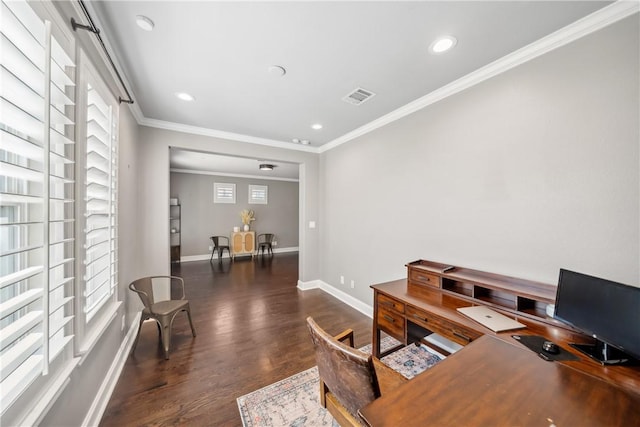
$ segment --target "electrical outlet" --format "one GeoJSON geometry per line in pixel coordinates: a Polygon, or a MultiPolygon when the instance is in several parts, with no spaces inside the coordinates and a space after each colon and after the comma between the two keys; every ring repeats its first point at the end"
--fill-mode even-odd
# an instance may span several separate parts
{"type": "Polygon", "coordinates": [[[356,281],[352,280],[351,279],[350,286],[352,289],[355,288],[355,282],[356,281]]]}
{"type": "Polygon", "coordinates": [[[213,249],[213,246],[209,246],[208,249],[210,251],[214,250],[213,249]]]}
{"type": "Polygon", "coordinates": [[[340,284],[344,284],[345,282],[344,276],[341,275],[340,278],[340,284]]]}

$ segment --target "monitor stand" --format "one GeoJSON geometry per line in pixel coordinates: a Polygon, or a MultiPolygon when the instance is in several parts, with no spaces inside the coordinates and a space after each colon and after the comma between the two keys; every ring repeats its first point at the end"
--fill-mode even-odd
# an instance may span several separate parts
{"type": "Polygon", "coordinates": [[[572,343],[571,346],[603,365],[612,365],[623,364],[627,362],[632,358],[628,355],[620,350],[611,346],[606,343],[598,340],[595,344],[578,344],[572,343]]]}

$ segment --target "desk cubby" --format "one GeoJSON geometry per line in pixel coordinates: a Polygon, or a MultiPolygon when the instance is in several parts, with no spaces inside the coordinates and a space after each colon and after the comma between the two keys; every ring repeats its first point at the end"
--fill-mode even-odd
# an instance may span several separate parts
{"type": "Polygon", "coordinates": [[[557,324],[555,320],[547,316],[546,311],[547,305],[555,303],[556,286],[548,284],[461,267],[425,260],[419,260],[407,264],[408,272],[408,293],[419,295],[423,286],[439,286],[441,290],[448,294],[468,301],[472,304],[479,304],[484,305],[519,316],[523,316],[548,323],[557,324]],[[427,283],[417,278],[429,277],[433,278],[427,283]]]}

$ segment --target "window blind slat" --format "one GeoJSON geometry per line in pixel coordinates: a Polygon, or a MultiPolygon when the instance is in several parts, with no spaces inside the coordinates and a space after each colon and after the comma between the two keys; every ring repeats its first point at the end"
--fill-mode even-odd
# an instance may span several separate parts
{"type": "Polygon", "coordinates": [[[4,98],[0,98],[0,110],[3,114],[1,119],[4,124],[9,125],[13,129],[22,134],[39,142],[44,141],[44,123],[40,120],[24,111],[4,98]]]}
{"type": "Polygon", "coordinates": [[[27,246],[20,246],[5,250],[1,251],[0,254],[2,257],[10,255],[20,254],[39,249],[43,248],[43,244],[40,240],[38,244],[34,244],[27,246]]]}
{"type": "Polygon", "coordinates": [[[17,107],[21,110],[42,122],[44,121],[43,94],[39,94],[17,77],[7,71],[4,67],[0,67],[0,78],[2,81],[2,85],[0,85],[0,96],[17,107]]]}
{"type": "MultiPolygon", "coordinates": [[[[69,296],[56,301],[52,304],[50,306],[50,313],[53,313],[60,309],[70,302],[74,299],[73,297],[69,296]]],[[[55,331],[51,331],[51,326],[50,328],[50,335],[54,335],[57,330],[57,328],[55,331]]]]}
{"type": "Polygon", "coordinates": [[[41,297],[43,293],[43,289],[37,288],[39,289],[31,289],[25,292],[21,293],[14,297],[0,304],[0,318],[3,318],[28,305],[37,300],[41,297]]]}
{"type": "Polygon", "coordinates": [[[68,278],[54,280],[56,279],[49,280],[51,284],[49,288],[51,292],[53,290],[54,290],[60,287],[68,284],[74,281],[74,277],[66,277],[68,278]]]}
{"type": "Polygon", "coordinates": [[[105,278],[100,282],[99,281],[100,284],[92,288],[86,292],[85,291],[85,296],[90,297],[98,292],[104,292],[108,291],[110,280],[110,275],[104,275],[105,278]]]}
{"type": "Polygon", "coordinates": [[[0,205],[17,204],[42,204],[42,198],[37,196],[33,196],[14,194],[0,193],[0,205]]]}
{"type": "Polygon", "coordinates": [[[65,155],[62,152],[57,146],[61,146],[75,144],[72,140],[58,132],[57,130],[53,129],[51,129],[50,137],[51,139],[51,143],[56,146],[55,151],[61,155],[65,155]]]}
{"type": "Polygon", "coordinates": [[[22,52],[3,34],[0,37],[0,49],[3,53],[2,58],[2,66],[16,76],[18,76],[30,87],[38,93],[44,95],[44,73],[22,52]]]}
{"type": "Polygon", "coordinates": [[[11,373],[37,351],[41,348],[43,333],[29,333],[15,345],[9,349],[4,351],[2,355],[2,365],[0,365],[0,381],[4,381],[11,373]]]}
{"type": "Polygon", "coordinates": [[[42,184],[44,180],[44,178],[41,171],[31,169],[28,167],[21,166],[10,163],[0,161],[0,170],[2,170],[2,176],[15,178],[42,184]]]}
{"type": "Polygon", "coordinates": [[[4,129],[0,129],[0,142],[2,145],[2,149],[10,153],[35,161],[42,162],[44,157],[44,154],[42,146],[38,145],[32,141],[29,141],[14,134],[4,129]]]}
{"type": "Polygon", "coordinates": [[[19,2],[3,2],[2,7],[0,26],[4,35],[15,44],[17,48],[27,56],[39,69],[44,71],[45,67],[44,48],[42,42],[45,37],[45,29],[43,23],[32,10],[19,2]]]}
{"type": "MultiPolygon", "coordinates": [[[[51,325],[50,330],[50,337],[54,336],[55,335],[68,324],[73,320],[73,316],[66,316],[68,317],[63,317],[62,320],[58,321],[51,325]]],[[[69,299],[73,301],[73,298],[69,299]]]]}
{"type": "Polygon", "coordinates": [[[13,284],[29,278],[43,271],[43,266],[39,265],[28,267],[23,269],[0,277],[0,289],[13,284]]]}
{"type": "Polygon", "coordinates": [[[0,387],[0,404],[2,409],[9,407],[25,389],[33,383],[40,375],[42,368],[44,358],[40,355],[33,355],[12,372],[9,376],[2,381],[2,387],[0,387]]]}
{"type": "Polygon", "coordinates": [[[8,326],[0,330],[0,349],[5,347],[30,330],[38,324],[42,322],[43,315],[43,311],[31,311],[22,317],[17,321],[15,321],[8,326]]]}

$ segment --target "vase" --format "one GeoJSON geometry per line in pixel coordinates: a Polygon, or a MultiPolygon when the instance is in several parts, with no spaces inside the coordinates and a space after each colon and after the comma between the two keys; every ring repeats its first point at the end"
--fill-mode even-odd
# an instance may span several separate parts
{"type": "Polygon", "coordinates": [[[245,224],[243,228],[245,232],[249,231],[249,225],[247,224],[245,224]]]}

